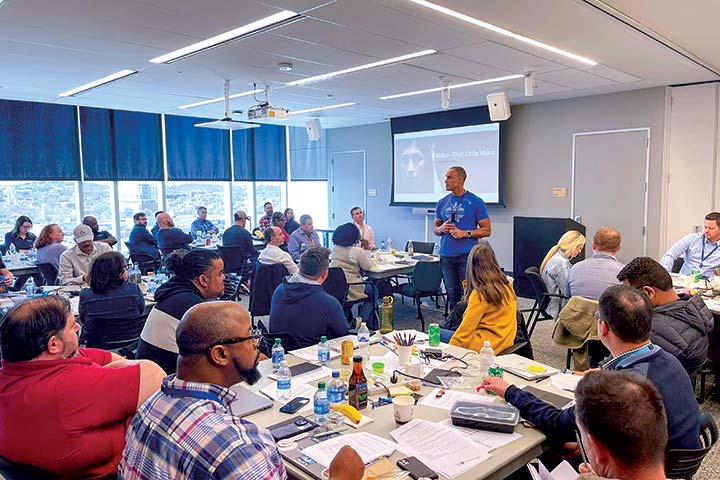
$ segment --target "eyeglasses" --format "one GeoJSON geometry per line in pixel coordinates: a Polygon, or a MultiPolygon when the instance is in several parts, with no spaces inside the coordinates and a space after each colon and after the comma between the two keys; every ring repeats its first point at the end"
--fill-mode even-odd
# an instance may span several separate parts
{"type": "Polygon", "coordinates": [[[592,317],[596,320],[600,320],[600,316],[599,311],[596,311],[592,313],[592,317]]]}
{"type": "Polygon", "coordinates": [[[244,342],[250,340],[254,348],[258,347],[263,336],[259,329],[252,329],[249,337],[236,337],[220,340],[213,343],[207,347],[201,349],[184,351],[180,352],[182,355],[195,354],[200,354],[210,352],[215,346],[224,345],[230,345],[244,342]]]}
{"type": "Polygon", "coordinates": [[[584,445],[582,441],[582,436],[579,430],[577,429],[576,428],[575,435],[576,433],[576,438],[578,442],[579,447],[583,461],[585,464],[590,465],[587,455],[587,452],[584,445]]]}
{"type": "Polygon", "coordinates": [[[22,225],[21,226],[21,227],[27,229],[31,229],[33,225],[31,224],[24,224],[22,225]]]}

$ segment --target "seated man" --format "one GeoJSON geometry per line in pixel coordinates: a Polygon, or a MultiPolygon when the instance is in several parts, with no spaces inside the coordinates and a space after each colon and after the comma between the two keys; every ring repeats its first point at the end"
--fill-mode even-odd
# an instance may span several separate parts
{"type": "Polygon", "coordinates": [[[127,426],[141,404],[157,391],[165,374],[156,364],[148,361],[127,360],[115,354],[103,350],[78,348],[79,325],[74,318],[68,300],[54,295],[30,299],[15,306],[5,317],[0,327],[0,347],[3,355],[0,376],[0,455],[13,462],[33,465],[65,479],[86,479],[105,478],[115,473],[121,456],[127,426]]]}
{"type": "MultiPolygon", "coordinates": [[[[612,357],[602,368],[609,370],[628,370],[647,378],[662,394],[667,415],[669,438],[667,449],[699,449],[699,409],[690,378],[676,358],[651,342],[652,306],[646,295],[631,287],[618,285],[608,288],[600,297],[599,308],[598,332],[604,345],[610,350],[612,357]]],[[[485,377],[484,384],[519,409],[522,417],[534,424],[554,442],[575,442],[575,408],[558,409],[527,392],[496,377],[485,377]]]]}
{"type": "Polygon", "coordinates": [[[272,225],[273,206],[271,202],[269,201],[264,203],[263,208],[265,212],[264,216],[259,219],[258,228],[262,231],[264,231],[272,225]]]}
{"type": "Polygon", "coordinates": [[[353,222],[360,232],[361,236],[361,245],[363,249],[372,250],[376,248],[374,233],[374,230],[368,224],[364,223],[364,213],[361,207],[353,207],[350,212],[353,222]]]}
{"type": "Polygon", "coordinates": [[[289,237],[288,248],[288,252],[291,256],[293,260],[297,262],[304,251],[309,248],[321,246],[318,234],[314,231],[313,224],[313,220],[311,216],[307,214],[300,215],[299,224],[299,228],[294,231],[289,237]]]}
{"type": "Polygon", "coordinates": [[[112,234],[107,231],[99,231],[99,226],[96,218],[92,216],[84,216],[82,223],[90,227],[94,235],[93,241],[105,243],[112,247],[117,244],[117,240],[112,234]]]}
{"type": "Polygon", "coordinates": [[[154,226],[153,226],[151,230],[151,234],[155,237],[157,236],[157,232],[158,232],[160,228],[157,219],[160,214],[165,213],[164,211],[156,211],[154,214],[155,222],[156,222],[154,226]]]}
{"type": "Polygon", "coordinates": [[[194,240],[195,238],[196,240],[198,232],[205,234],[213,234],[218,233],[218,229],[215,227],[211,221],[207,220],[207,208],[203,206],[199,206],[197,210],[198,218],[191,223],[190,234],[194,240]]]}
{"type": "Polygon", "coordinates": [[[279,263],[284,264],[290,274],[294,274],[298,272],[298,267],[287,252],[283,251],[280,247],[285,242],[280,227],[269,227],[262,233],[267,243],[266,248],[261,251],[258,258],[259,262],[266,265],[270,265],[279,263]]]}
{"type": "Polygon", "coordinates": [[[129,235],[128,242],[131,253],[143,254],[151,257],[156,260],[160,260],[160,253],[157,240],[153,236],[147,229],[147,218],[144,212],[137,212],[133,217],[134,226],[129,235]]]}
{"type": "Polygon", "coordinates": [[[618,231],[610,227],[601,227],[594,235],[592,244],[593,252],[592,256],[573,265],[568,276],[568,289],[571,296],[580,296],[594,300],[598,300],[603,291],[610,286],[618,284],[617,275],[624,265],[616,259],[616,255],[621,247],[621,236],[618,231]]]}
{"type": "Polygon", "coordinates": [[[713,328],[714,323],[713,316],[700,296],[692,296],[685,294],[678,295],[673,288],[672,279],[669,274],[659,263],[648,257],[637,257],[622,269],[617,277],[623,283],[645,292],[653,306],[651,341],[676,357],[690,375],[703,365],[707,357],[709,342],[708,335],[713,328]]]}
{"type": "Polygon", "coordinates": [[[230,226],[223,234],[223,247],[240,247],[245,258],[242,279],[243,284],[247,286],[253,278],[255,265],[258,257],[258,253],[254,246],[252,236],[246,227],[248,217],[244,210],[239,210],[234,213],[234,225],[230,226]]]}
{"type": "MultiPolygon", "coordinates": [[[[286,478],[285,467],[271,434],[264,428],[232,414],[232,405],[236,395],[229,387],[243,381],[254,385],[261,377],[257,367],[261,334],[253,330],[248,312],[236,302],[210,302],[192,307],[183,317],[177,329],[176,335],[179,352],[177,376],[165,377],[161,390],[142,406],[130,425],[117,477],[124,480],[152,480],[160,478],[184,479],[253,479],[278,480],[286,478]]],[[[364,471],[363,461],[353,449],[345,446],[336,456],[330,466],[329,478],[339,480],[360,480],[364,471]]]]}
{"type": "Polygon", "coordinates": [[[346,335],[348,327],[343,310],[338,300],[323,290],[322,285],[327,278],[329,266],[329,250],[322,247],[314,247],[305,251],[300,258],[299,272],[284,279],[272,296],[269,324],[269,332],[287,332],[293,335],[298,343],[298,348],[317,344],[323,335],[329,338],[335,338],[346,335]],[[307,318],[302,322],[298,322],[298,318],[307,318]]]}
{"type": "Polygon", "coordinates": [[[680,270],[680,274],[689,275],[696,269],[700,270],[703,277],[708,277],[714,275],[714,269],[720,266],[720,220],[720,212],[711,212],[705,216],[703,233],[693,233],[684,237],[676,243],[662,256],[660,263],[667,271],[671,271],[674,261],[680,257],[684,256],[684,262],[680,270]]]}
{"type": "Polygon", "coordinates": [[[106,243],[93,241],[94,235],[90,227],[84,224],[78,226],[73,230],[73,234],[76,245],[72,248],[65,250],[60,257],[60,267],[58,278],[60,285],[82,285],[87,286],[88,282],[88,276],[91,264],[95,258],[103,253],[111,251],[111,247],[106,243]]]}
{"type": "Polygon", "coordinates": [[[158,242],[159,247],[166,255],[176,250],[190,250],[189,245],[194,239],[180,229],[175,227],[175,224],[171,216],[168,213],[164,212],[159,214],[156,218],[159,228],[156,238],[158,242]]]}
{"type": "Polygon", "coordinates": [[[588,373],[575,388],[576,420],[580,440],[591,465],[581,464],[579,480],[602,480],[606,479],[629,480],[665,480],[664,467],[664,454],[668,436],[666,416],[661,395],[649,381],[635,374],[628,372],[597,371],[588,373]]]}

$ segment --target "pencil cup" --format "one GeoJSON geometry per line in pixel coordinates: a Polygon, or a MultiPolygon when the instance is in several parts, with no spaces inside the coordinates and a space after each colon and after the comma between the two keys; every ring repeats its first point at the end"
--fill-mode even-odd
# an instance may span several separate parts
{"type": "Polygon", "coordinates": [[[410,362],[411,358],[412,350],[413,346],[399,346],[397,347],[399,359],[399,365],[402,369],[406,364],[410,362]]]}

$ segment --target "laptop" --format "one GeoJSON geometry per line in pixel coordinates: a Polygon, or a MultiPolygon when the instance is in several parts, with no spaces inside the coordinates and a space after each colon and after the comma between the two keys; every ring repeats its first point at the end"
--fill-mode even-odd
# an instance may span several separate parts
{"type": "Polygon", "coordinates": [[[231,386],[231,390],[237,394],[236,400],[232,403],[231,410],[233,414],[239,417],[244,417],[270,408],[273,406],[273,402],[266,397],[258,393],[251,391],[239,384],[231,386]]]}

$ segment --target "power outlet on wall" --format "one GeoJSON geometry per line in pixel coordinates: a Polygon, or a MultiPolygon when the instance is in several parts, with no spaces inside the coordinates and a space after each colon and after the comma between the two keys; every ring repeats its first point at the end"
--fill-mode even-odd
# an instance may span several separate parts
{"type": "Polygon", "coordinates": [[[552,190],[552,196],[555,198],[566,198],[567,196],[567,188],[559,187],[554,187],[552,190]]]}
{"type": "Polygon", "coordinates": [[[376,197],[377,195],[377,190],[375,189],[368,189],[368,194],[367,192],[368,197],[376,197]]]}

